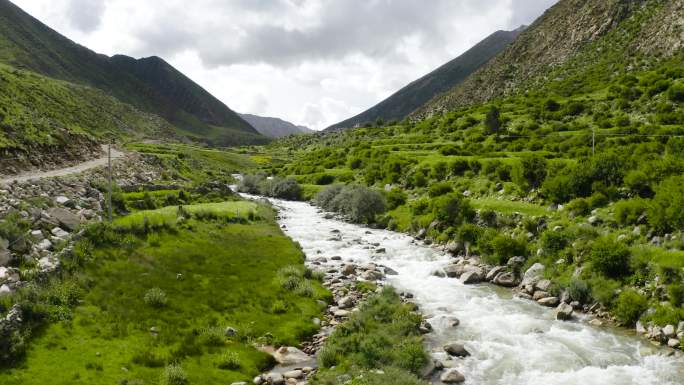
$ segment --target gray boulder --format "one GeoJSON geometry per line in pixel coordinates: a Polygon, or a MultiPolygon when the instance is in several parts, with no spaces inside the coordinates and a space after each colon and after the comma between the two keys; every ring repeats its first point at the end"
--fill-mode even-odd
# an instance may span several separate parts
{"type": "Polygon", "coordinates": [[[440,376],[440,381],[446,384],[456,384],[465,382],[465,377],[460,372],[455,369],[450,369],[446,371],[440,376]]]}
{"type": "Polygon", "coordinates": [[[556,309],[556,318],[557,320],[566,321],[571,320],[573,316],[573,307],[566,303],[561,303],[556,309]]]}
{"type": "Polygon", "coordinates": [[[547,298],[542,298],[538,300],[537,299],[537,303],[543,306],[550,307],[554,307],[558,305],[560,301],[558,297],[545,297],[547,298]]]}
{"type": "Polygon", "coordinates": [[[480,270],[478,269],[471,269],[462,274],[460,278],[463,283],[466,284],[476,284],[481,282],[482,280],[482,275],[480,270]]]}
{"type": "Polygon", "coordinates": [[[534,285],[543,279],[543,273],[545,266],[540,263],[535,263],[524,273],[523,278],[521,285],[523,286],[530,285],[534,285]]]}
{"type": "Polygon", "coordinates": [[[47,211],[49,215],[57,220],[61,226],[70,231],[74,231],[80,224],[81,220],[79,216],[65,209],[61,208],[52,208],[47,211]]]}
{"type": "Polygon", "coordinates": [[[444,346],[444,351],[451,356],[458,357],[465,357],[470,356],[470,353],[465,349],[464,345],[457,343],[451,343],[444,346]]]}
{"type": "Polygon", "coordinates": [[[495,277],[493,281],[492,282],[498,285],[505,287],[515,287],[517,284],[517,280],[514,274],[510,272],[504,272],[506,273],[501,273],[495,277]]]}

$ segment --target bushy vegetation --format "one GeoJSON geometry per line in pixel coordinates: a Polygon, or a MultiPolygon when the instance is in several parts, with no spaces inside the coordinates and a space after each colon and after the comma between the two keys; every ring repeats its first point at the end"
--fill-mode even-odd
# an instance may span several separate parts
{"type": "MultiPolygon", "coordinates": [[[[397,375],[396,380],[391,377],[385,377],[372,380],[368,384],[398,383],[417,384],[421,382],[415,377],[427,362],[428,357],[423,348],[422,339],[418,330],[422,317],[414,312],[408,305],[403,304],[397,293],[392,288],[385,288],[381,293],[373,295],[362,305],[359,312],[353,313],[349,320],[339,326],[326,342],[319,354],[319,363],[323,370],[317,376],[317,384],[338,384],[335,379],[340,370],[356,373],[360,370],[376,369],[389,370],[397,375]]],[[[357,378],[355,383],[367,383],[357,378]]]]}
{"type": "Polygon", "coordinates": [[[384,196],[380,193],[372,189],[359,185],[332,185],[320,192],[314,199],[314,203],[325,210],[342,214],[354,222],[361,223],[373,223],[378,215],[386,211],[386,202],[384,196]]]}
{"type": "Polygon", "coordinates": [[[275,177],[269,178],[262,174],[256,175],[244,175],[238,186],[239,191],[251,194],[255,194],[289,200],[300,200],[302,197],[302,189],[298,182],[292,178],[283,178],[275,177]]]}

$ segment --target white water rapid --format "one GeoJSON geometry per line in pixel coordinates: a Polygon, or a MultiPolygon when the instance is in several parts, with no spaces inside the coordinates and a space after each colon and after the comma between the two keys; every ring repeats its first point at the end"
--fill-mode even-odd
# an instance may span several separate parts
{"type": "Polygon", "coordinates": [[[581,321],[569,322],[555,321],[552,309],[542,307],[530,301],[513,298],[511,291],[489,285],[463,285],[456,279],[433,277],[432,272],[447,265],[449,256],[433,248],[419,244],[409,236],[389,231],[371,229],[333,219],[325,219],[324,214],[308,203],[285,201],[270,199],[280,211],[280,222],[286,234],[301,244],[307,258],[341,256],[343,260],[361,264],[373,262],[387,266],[397,271],[399,275],[387,277],[388,283],[400,290],[410,292],[435,330],[426,337],[432,357],[446,358],[442,350],[444,344],[452,342],[464,343],[473,356],[455,362],[454,367],[464,374],[468,385],[684,385],[684,363],[681,358],[667,357],[665,351],[654,347],[647,341],[630,335],[624,330],[593,327],[581,321]],[[377,254],[369,245],[376,243],[387,250],[384,254],[377,254]],[[341,231],[342,241],[331,240],[333,229],[341,231]],[[461,322],[458,327],[450,327],[450,318],[457,317],[461,322]]]}

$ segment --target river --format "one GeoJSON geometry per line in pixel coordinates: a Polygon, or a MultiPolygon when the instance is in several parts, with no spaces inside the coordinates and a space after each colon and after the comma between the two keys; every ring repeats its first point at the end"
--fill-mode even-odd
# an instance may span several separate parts
{"type": "Polygon", "coordinates": [[[410,236],[390,231],[370,229],[334,219],[326,219],[324,213],[308,203],[270,199],[280,210],[280,224],[284,226],[285,233],[300,244],[308,258],[340,256],[344,260],[361,264],[374,262],[385,265],[397,271],[398,275],[387,277],[390,284],[401,290],[411,292],[435,330],[425,338],[432,357],[446,359],[441,347],[446,343],[457,342],[464,343],[473,356],[454,362],[455,368],[465,375],[467,385],[684,385],[684,362],[677,358],[664,356],[667,351],[653,346],[646,340],[634,336],[622,329],[593,327],[582,320],[571,322],[556,321],[552,309],[544,308],[530,301],[514,298],[510,290],[488,285],[462,285],[459,280],[435,277],[431,273],[449,264],[449,256],[436,249],[417,242],[410,236]],[[343,240],[334,240],[331,236],[333,230],[339,230],[343,240]],[[387,251],[381,254],[374,252],[373,244],[378,244],[387,251]],[[458,327],[450,327],[453,316],[462,321],[458,327]]]}

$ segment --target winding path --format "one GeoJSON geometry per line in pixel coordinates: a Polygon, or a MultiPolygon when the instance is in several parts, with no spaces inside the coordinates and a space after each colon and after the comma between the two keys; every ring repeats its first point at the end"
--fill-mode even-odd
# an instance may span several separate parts
{"type": "MultiPolygon", "coordinates": [[[[22,182],[34,179],[38,179],[63,176],[80,173],[84,171],[98,167],[107,165],[108,159],[106,154],[107,148],[106,144],[101,146],[105,154],[104,156],[77,164],[73,166],[64,168],[46,171],[33,171],[11,176],[0,176],[0,185],[6,185],[15,181],[22,182]]],[[[111,152],[112,160],[116,160],[125,156],[125,153],[112,148],[111,152]]]]}

